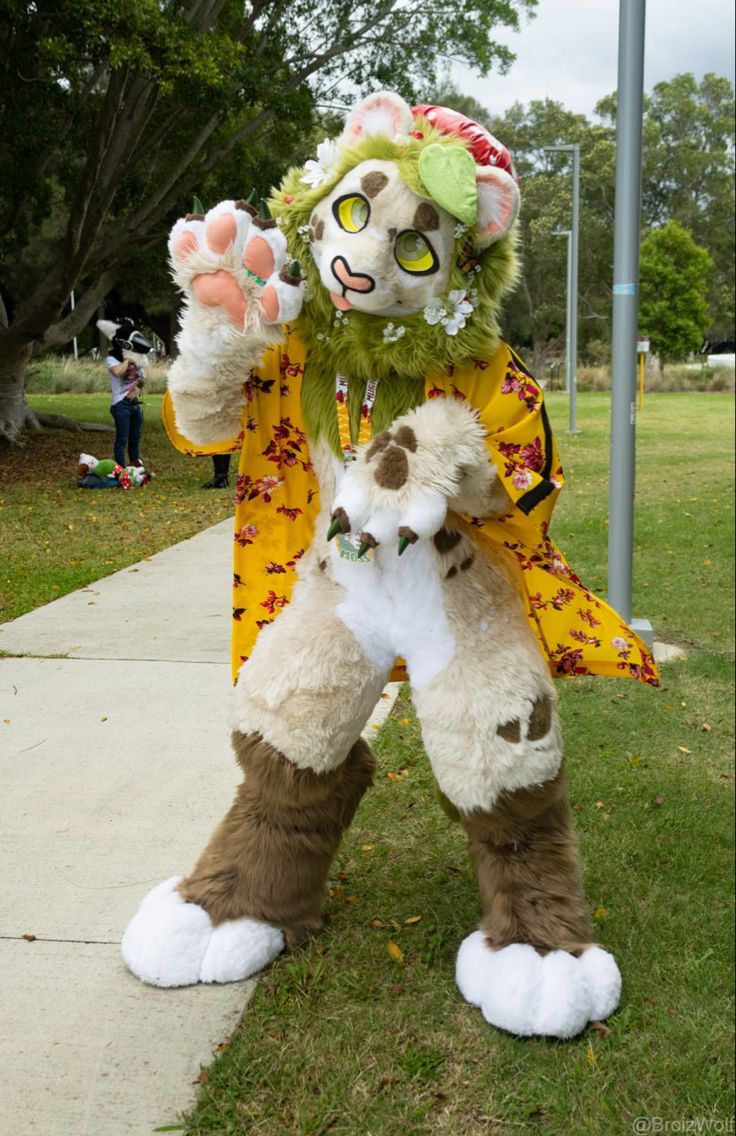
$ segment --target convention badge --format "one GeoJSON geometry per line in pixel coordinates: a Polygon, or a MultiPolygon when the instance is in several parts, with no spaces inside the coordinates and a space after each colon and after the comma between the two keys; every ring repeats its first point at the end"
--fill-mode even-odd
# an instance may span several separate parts
{"type": "Polygon", "coordinates": [[[338,534],[335,538],[335,547],[341,559],[361,565],[369,563],[373,557],[374,549],[370,547],[364,551],[363,555],[359,555],[361,544],[360,534],[344,533],[338,534]]]}

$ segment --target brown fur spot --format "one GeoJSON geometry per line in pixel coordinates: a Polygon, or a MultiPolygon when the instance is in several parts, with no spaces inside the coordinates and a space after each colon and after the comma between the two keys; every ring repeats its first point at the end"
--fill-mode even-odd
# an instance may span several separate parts
{"type": "Polygon", "coordinates": [[[446,553],[452,550],[462,539],[462,535],[458,532],[449,530],[446,528],[442,528],[433,536],[433,542],[438,552],[442,553],[446,553]]]}
{"type": "Polygon", "coordinates": [[[397,235],[397,229],[393,227],[388,229],[388,235],[391,240],[395,239],[397,235]]]}
{"type": "Polygon", "coordinates": [[[282,929],[290,947],[296,946],[319,925],[329,865],[345,828],[349,825],[362,796],[372,782],[376,766],[369,746],[361,738],[353,747],[343,765],[323,775],[298,768],[256,734],[244,735],[237,733],[232,737],[237,756],[245,775],[234,804],[208,845],[191,876],[178,887],[186,901],[198,903],[209,913],[214,924],[245,916],[262,920],[282,929]]]}
{"type": "Polygon", "coordinates": [[[391,434],[385,431],[376,436],[366,452],[366,459],[369,460],[387,448],[391,444],[391,434]]]}
{"type": "Polygon", "coordinates": [[[399,445],[413,453],[417,451],[417,440],[414,432],[409,426],[403,425],[398,428],[393,436],[393,440],[399,445]]]}
{"type": "Polygon", "coordinates": [[[368,532],[360,532],[359,537],[361,544],[367,544],[370,548],[374,548],[378,547],[378,542],[372,534],[368,532]]]}
{"type": "Polygon", "coordinates": [[[471,554],[463,560],[460,565],[460,571],[467,571],[471,567],[474,562],[475,557],[474,554],[471,554]]]}
{"type": "Polygon", "coordinates": [[[577,847],[562,768],[557,776],[543,785],[503,794],[491,811],[461,814],[461,820],[468,834],[471,853],[475,862],[484,914],[480,926],[491,949],[500,949],[512,943],[529,943],[540,953],[560,949],[577,954],[593,943],[593,934],[582,884],[577,847]]]}
{"type": "Polygon", "coordinates": [[[457,566],[453,565],[448,570],[445,576],[445,579],[450,579],[458,574],[458,570],[457,566]]]}
{"type": "Polygon", "coordinates": [[[360,184],[363,191],[367,197],[371,199],[377,196],[385,187],[388,183],[388,178],[382,171],[374,171],[368,173],[362,177],[360,184]]]}
{"type": "Polygon", "coordinates": [[[398,534],[400,538],[406,538],[411,545],[417,542],[419,538],[417,533],[407,526],[400,526],[398,529],[398,534]]]}
{"type": "Polygon", "coordinates": [[[529,721],[527,735],[528,740],[538,740],[544,737],[549,731],[551,725],[552,715],[552,709],[550,697],[546,694],[536,699],[529,721]]]}
{"type": "Polygon", "coordinates": [[[518,718],[497,727],[497,734],[509,743],[518,743],[521,739],[521,724],[518,718]]]}
{"type": "Polygon", "coordinates": [[[383,452],[374,475],[377,484],[383,488],[395,490],[400,488],[408,481],[409,471],[409,466],[406,452],[397,446],[392,445],[383,452]]]}
{"type": "Polygon", "coordinates": [[[418,231],[428,232],[439,229],[439,216],[434,206],[427,202],[422,202],[416,209],[413,220],[413,227],[418,231]]]}
{"type": "Polygon", "coordinates": [[[346,512],[342,507],[338,507],[334,512],[331,519],[340,521],[341,529],[342,533],[349,533],[351,530],[351,525],[350,520],[346,512]]]}
{"type": "Polygon", "coordinates": [[[310,235],[312,240],[316,241],[321,240],[324,233],[324,220],[321,218],[313,218],[310,224],[310,235]]]}
{"type": "Polygon", "coordinates": [[[200,221],[205,219],[205,215],[201,213],[193,214],[195,213],[190,213],[185,215],[185,221],[200,221]]]}
{"type": "Polygon", "coordinates": [[[327,565],[327,561],[323,559],[318,562],[318,565],[320,572],[324,573],[326,569],[327,565]]]}

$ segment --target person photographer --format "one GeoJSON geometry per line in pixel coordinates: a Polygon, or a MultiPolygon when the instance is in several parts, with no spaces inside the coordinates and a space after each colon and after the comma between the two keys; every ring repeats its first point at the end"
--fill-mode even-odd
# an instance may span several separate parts
{"type": "Polygon", "coordinates": [[[114,459],[120,465],[141,466],[140,445],[143,423],[143,413],[140,396],[145,380],[144,363],[151,349],[149,344],[135,328],[131,320],[125,319],[117,324],[98,320],[98,326],[111,340],[110,352],[106,358],[106,366],[111,380],[111,402],[110,411],[115,423],[114,459]],[[126,461],[126,449],[129,455],[126,461]]]}

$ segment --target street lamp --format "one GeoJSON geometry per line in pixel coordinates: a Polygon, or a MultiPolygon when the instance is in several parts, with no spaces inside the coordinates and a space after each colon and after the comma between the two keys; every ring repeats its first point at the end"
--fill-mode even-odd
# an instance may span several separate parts
{"type": "MultiPolygon", "coordinates": [[[[572,301],[571,274],[572,265],[571,248],[571,230],[555,230],[552,235],[566,238],[566,319],[565,342],[566,377],[565,390],[569,395],[571,388],[571,369],[574,376],[574,368],[571,368],[571,347],[570,338],[573,316],[571,309],[572,301]]],[[[573,423],[571,414],[571,433],[573,423]]]]}
{"type": "Polygon", "coordinates": [[[576,434],[580,432],[576,425],[576,382],[578,303],[579,213],[580,144],[559,144],[543,147],[544,152],[562,152],[572,154],[572,214],[568,240],[567,323],[567,386],[569,397],[569,434],[576,434]]]}
{"type": "Polygon", "coordinates": [[[648,619],[632,620],[633,531],[634,527],[636,370],[641,183],[645,8],[645,0],[621,0],[619,10],[618,76],[616,136],[617,140],[612,345],[611,455],[609,498],[609,556],[608,599],[611,604],[651,648],[654,632],[648,619]]]}

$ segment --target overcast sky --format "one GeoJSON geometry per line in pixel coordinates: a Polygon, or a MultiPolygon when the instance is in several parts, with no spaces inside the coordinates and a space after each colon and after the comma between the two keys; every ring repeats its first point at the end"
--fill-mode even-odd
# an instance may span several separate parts
{"type": "MultiPolygon", "coordinates": [[[[523,17],[519,34],[503,29],[494,37],[510,47],[517,56],[507,76],[492,75],[482,80],[465,68],[454,68],[453,79],[460,90],[475,97],[491,114],[502,114],[515,100],[524,103],[548,97],[562,103],[567,109],[591,116],[597,100],[615,90],[617,83],[617,49],[619,0],[540,0],[534,20],[523,17]]],[[[699,81],[706,72],[714,72],[734,80],[735,0],[646,0],[645,83],[647,92],[657,83],[689,70],[699,81]]]]}

